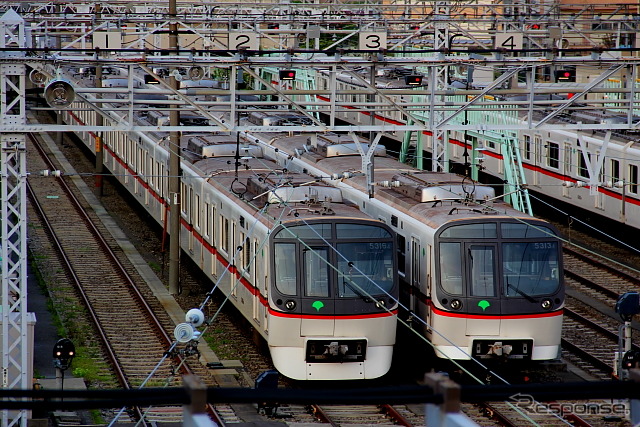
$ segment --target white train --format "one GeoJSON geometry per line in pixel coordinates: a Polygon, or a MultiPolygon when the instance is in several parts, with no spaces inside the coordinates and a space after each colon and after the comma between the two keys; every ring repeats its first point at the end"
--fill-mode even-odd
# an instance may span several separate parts
{"type": "MultiPolygon", "coordinates": [[[[546,222],[521,213],[495,198],[493,189],[453,174],[421,171],[403,164],[386,155],[384,147],[376,147],[373,168],[376,196],[370,199],[368,182],[362,172],[362,160],[352,136],[331,134],[279,135],[254,133],[246,137],[283,160],[292,158],[288,167],[320,177],[339,189],[363,211],[391,226],[398,238],[398,273],[401,283],[401,303],[409,318],[419,318],[412,323],[423,332],[433,345],[439,357],[460,360],[475,358],[501,358],[538,361],[555,359],[559,356],[564,298],[564,287],[561,246],[554,228],[546,222]]],[[[263,119],[264,113],[250,113],[248,120],[263,119]]],[[[367,149],[367,140],[361,144],[367,149]]],[[[274,116],[282,113],[274,110],[274,116]]]]}
{"type": "MultiPolygon", "coordinates": [[[[181,142],[183,150],[181,185],[181,247],[230,300],[267,342],[275,367],[285,376],[299,380],[371,379],[384,375],[390,368],[396,336],[398,290],[395,237],[391,228],[344,198],[340,189],[316,182],[314,178],[302,172],[287,171],[257,144],[237,143],[234,137],[184,133],[181,142]]],[[[168,151],[166,133],[112,132],[104,134],[104,163],[116,179],[128,190],[159,224],[167,224],[170,207],[167,191],[168,151]]],[[[65,122],[72,124],[96,124],[96,113],[78,100],[62,114],[65,122]]],[[[77,132],[78,136],[89,149],[95,150],[95,135],[91,132],[77,132]]],[[[136,117],[140,124],[156,123],[161,116],[152,112],[136,117]]],[[[115,87],[126,82],[111,77],[103,82],[105,87],[115,87]]],[[[198,119],[187,116],[187,123],[198,119]]],[[[92,85],[92,79],[80,80],[92,85]]]]}
{"type": "MultiPolygon", "coordinates": [[[[604,218],[640,230],[640,149],[637,131],[614,131],[609,133],[604,130],[593,131],[561,130],[521,130],[510,134],[501,130],[501,123],[508,124],[522,120],[514,113],[504,113],[499,108],[469,114],[469,120],[487,124],[489,129],[484,132],[449,131],[448,148],[450,160],[460,165],[473,161],[483,172],[495,177],[498,183],[507,179],[504,157],[514,155],[505,143],[510,137],[519,153],[524,171],[524,180],[530,192],[550,197],[572,208],[577,208],[589,214],[580,216],[598,226],[599,219],[604,218]]],[[[627,122],[626,114],[613,99],[610,108],[597,111],[580,108],[583,104],[577,104],[575,109],[568,109],[547,123],[597,123],[601,124],[627,122]]],[[[403,78],[410,70],[396,69],[383,69],[376,78],[376,86],[387,88],[407,88],[403,78]]],[[[345,106],[342,110],[338,109],[335,115],[347,122],[359,125],[370,125],[373,118],[368,113],[356,108],[345,106]]],[[[396,111],[390,110],[374,114],[375,124],[404,124],[404,116],[396,111]]],[[[341,92],[363,86],[345,72],[337,75],[337,87],[341,92]]],[[[327,89],[330,84],[330,77],[328,73],[316,72],[316,82],[318,89],[327,89]]],[[[385,136],[394,139],[400,144],[406,136],[403,132],[385,132],[385,136]]],[[[429,170],[430,150],[425,142],[424,153],[415,153],[425,158],[424,167],[429,170]]],[[[411,96],[395,96],[389,96],[398,103],[411,102],[411,96]]],[[[619,81],[611,77],[605,84],[609,86],[620,85],[619,81]]],[[[319,101],[329,101],[327,97],[317,96],[319,101]]],[[[362,74],[361,78],[368,81],[368,74],[362,74]]],[[[360,100],[352,99],[354,105],[360,100]]]]}

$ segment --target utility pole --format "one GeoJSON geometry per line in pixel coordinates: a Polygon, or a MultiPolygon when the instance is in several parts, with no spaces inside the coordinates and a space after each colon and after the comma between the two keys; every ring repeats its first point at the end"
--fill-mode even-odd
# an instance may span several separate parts
{"type": "MultiPolygon", "coordinates": [[[[103,148],[103,132],[97,132],[95,139],[95,186],[99,196],[103,196],[104,155],[103,148]]],[[[102,88],[102,66],[99,61],[100,50],[96,47],[95,86],[97,88],[102,88]]],[[[101,17],[101,3],[96,3],[95,7],[96,21],[96,25],[99,25],[99,21],[101,17]]],[[[99,112],[96,116],[96,126],[103,126],[104,121],[102,116],[99,112]]],[[[102,107],[102,103],[96,101],[96,107],[101,110],[102,107]]],[[[102,94],[98,92],[95,98],[101,98],[102,94]]]]}
{"type": "MultiPolygon", "coordinates": [[[[180,178],[180,132],[176,131],[171,131],[169,141],[169,169],[168,188],[170,208],[169,285],[169,292],[173,295],[179,294],[180,262],[181,197],[180,178]]],[[[169,0],[169,50],[178,54],[177,4],[176,6],[176,0],[169,0]]],[[[170,105],[170,126],[179,126],[180,120],[180,114],[178,109],[178,105],[170,105]]],[[[176,67],[170,70],[170,86],[175,90],[179,90],[179,83],[175,75],[176,67]]]]}

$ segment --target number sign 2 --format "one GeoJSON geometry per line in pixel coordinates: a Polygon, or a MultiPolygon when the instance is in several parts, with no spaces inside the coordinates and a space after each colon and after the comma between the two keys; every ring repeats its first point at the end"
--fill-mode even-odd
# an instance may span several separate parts
{"type": "Polygon", "coordinates": [[[252,32],[229,32],[229,37],[228,50],[238,50],[242,49],[253,50],[259,50],[259,40],[257,34],[252,32]]]}

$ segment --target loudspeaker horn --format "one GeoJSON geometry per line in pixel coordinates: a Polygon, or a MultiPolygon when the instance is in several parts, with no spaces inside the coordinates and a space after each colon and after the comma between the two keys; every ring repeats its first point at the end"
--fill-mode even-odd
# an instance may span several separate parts
{"type": "Polygon", "coordinates": [[[53,108],[64,108],[69,106],[75,99],[75,91],[72,85],[67,80],[61,79],[54,79],[47,84],[44,91],[44,97],[48,104],[53,108]]]}

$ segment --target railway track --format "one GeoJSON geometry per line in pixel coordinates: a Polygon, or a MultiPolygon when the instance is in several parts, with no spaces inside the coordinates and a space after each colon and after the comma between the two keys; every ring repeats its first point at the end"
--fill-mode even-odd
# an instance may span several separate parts
{"type": "Polygon", "coordinates": [[[618,296],[625,292],[640,289],[640,280],[633,270],[583,250],[564,247],[565,274],[567,286],[567,300],[563,330],[563,356],[583,370],[600,379],[610,379],[614,372],[615,354],[618,349],[619,328],[622,323],[614,308],[618,296]]]}
{"type": "MultiPolygon", "coordinates": [[[[148,297],[140,291],[134,279],[111,248],[79,200],[63,179],[29,177],[28,192],[31,203],[56,251],[63,269],[63,274],[83,302],[85,315],[78,314],[78,320],[89,324],[108,361],[108,367],[116,378],[117,386],[127,389],[146,384],[150,386],[181,386],[180,373],[194,373],[202,378],[207,379],[206,370],[200,366],[188,367],[179,359],[165,357],[165,353],[170,347],[173,341],[166,331],[166,319],[164,325],[147,302],[148,297]]],[[[145,417],[149,421],[176,421],[182,418],[182,407],[166,407],[162,408],[135,408],[135,418],[145,417]]],[[[28,139],[28,161],[32,170],[55,169],[35,137],[31,134],[28,139]]],[[[50,292],[64,291],[51,288],[50,292]]]]}
{"type": "MultiPolygon", "coordinates": [[[[379,421],[375,423],[383,425],[389,422],[390,418],[382,414],[379,408],[375,407],[369,408],[362,408],[362,412],[353,408],[350,408],[355,416],[347,416],[352,420],[365,420],[374,419],[379,421]]],[[[408,421],[409,425],[418,425],[422,424],[421,418],[406,408],[401,407],[396,410],[402,413],[408,421]]],[[[346,425],[352,423],[347,419],[341,419],[340,415],[342,411],[335,411],[329,410],[324,412],[333,415],[328,418],[334,421],[330,422],[342,425],[346,425]]],[[[506,414],[503,421],[497,422],[497,425],[522,425],[522,419],[517,417],[511,422],[507,421],[511,416],[506,414]]],[[[168,416],[173,416],[171,409],[165,409],[158,414],[158,421],[166,421],[168,416]]],[[[228,413],[224,418],[233,422],[237,417],[230,408],[228,413]]],[[[487,418],[483,415],[479,418],[473,417],[478,422],[483,425],[487,425],[487,418]]],[[[497,406],[492,404],[492,409],[490,412],[494,415],[501,412],[497,406]]],[[[50,165],[42,169],[53,169],[50,165]]],[[[408,425],[395,421],[394,424],[408,425]]],[[[48,200],[55,200],[55,196],[47,199],[48,200]]],[[[373,420],[370,424],[374,424],[373,420]]],[[[49,193],[48,196],[53,196],[49,193]]]]}

